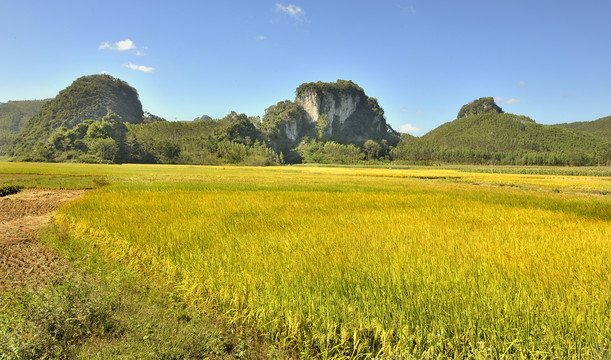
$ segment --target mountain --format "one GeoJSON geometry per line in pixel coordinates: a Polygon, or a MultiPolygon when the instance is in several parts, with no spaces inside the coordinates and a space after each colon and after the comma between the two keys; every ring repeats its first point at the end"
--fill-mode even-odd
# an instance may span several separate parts
{"type": "Polygon", "coordinates": [[[0,103],[0,155],[4,154],[12,142],[17,136],[19,132],[23,129],[30,118],[35,115],[48,100],[31,100],[29,101],[10,101],[6,103],[0,103]]]}
{"type": "Polygon", "coordinates": [[[581,131],[590,134],[603,140],[611,142],[611,115],[594,121],[578,122],[557,124],[553,126],[555,126],[581,131]]]}
{"type": "MultiPolygon", "coordinates": [[[[26,160],[58,160],[49,152],[72,150],[69,145],[56,147],[51,145],[61,145],[60,135],[71,136],[71,142],[78,138],[82,140],[91,124],[102,121],[104,117],[109,116],[107,123],[111,120],[118,124],[125,123],[141,123],[143,119],[143,112],[137,91],[122,80],[104,74],[87,76],[82,77],[74,81],[70,86],[63,90],[53,99],[44,104],[38,113],[29,120],[24,128],[14,141],[8,153],[17,159],[26,160]],[[57,132],[58,136],[51,138],[57,132]],[[78,131],[71,131],[79,127],[78,131]]],[[[118,134],[116,129],[106,131],[107,138],[111,132],[118,134]]],[[[82,152],[87,143],[78,144],[82,152]]],[[[103,139],[102,133],[98,132],[97,136],[103,139]]],[[[88,140],[95,139],[90,136],[88,140]]],[[[93,130],[90,135],[95,135],[93,130]]]]}
{"type": "Polygon", "coordinates": [[[326,83],[322,82],[301,84],[297,89],[295,102],[304,109],[308,122],[315,123],[318,131],[319,137],[346,143],[362,144],[369,139],[379,141],[385,139],[390,140],[399,135],[387,123],[384,115],[384,111],[379,105],[376,98],[368,97],[362,88],[351,81],[339,80],[334,83],[326,83]]]}
{"type": "Polygon", "coordinates": [[[302,84],[296,90],[296,97],[294,101],[286,100],[268,108],[262,120],[261,128],[278,150],[283,151],[298,144],[305,137],[348,144],[362,145],[368,140],[380,141],[384,140],[395,145],[400,139],[399,134],[388,125],[384,116],[384,110],[379,106],[377,99],[367,96],[362,88],[351,81],[338,80],[334,83],[316,82],[302,84]]]}

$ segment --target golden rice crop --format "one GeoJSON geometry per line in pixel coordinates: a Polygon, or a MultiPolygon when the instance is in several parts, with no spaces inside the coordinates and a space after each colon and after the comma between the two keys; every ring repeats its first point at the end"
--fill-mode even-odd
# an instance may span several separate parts
{"type": "MultiPolygon", "coordinates": [[[[149,168],[142,177],[115,183],[61,209],[56,219],[76,235],[97,244],[107,255],[146,273],[161,275],[178,286],[186,301],[224,313],[229,320],[246,325],[274,342],[319,358],[364,358],[385,355],[442,358],[605,357],[611,353],[611,198],[607,196],[559,193],[507,187],[480,186],[452,181],[450,174],[429,170],[421,173],[379,169],[272,168],[268,169],[190,167],[175,171],[168,167],[149,168]]],[[[554,187],[562,187],[562,179],[555,179],[554,187]]],[[[487,181],[507,181],[500,177],[487,181]]]]}

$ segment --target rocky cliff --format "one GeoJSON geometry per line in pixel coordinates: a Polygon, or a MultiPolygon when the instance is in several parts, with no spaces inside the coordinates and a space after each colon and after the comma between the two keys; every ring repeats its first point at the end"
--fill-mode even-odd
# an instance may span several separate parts
{"type": "Polygon", "coordinates": [[[339,80],[334,83],[327,83],[319,82],[302,84],[297,88],[295,101],[282,101],[268,108],[261,122],[261,129],[276,151],[285,153],[296,146],[303,138],[307,137],[312,139],[331,140],[347,144],[363,145],[369,139],[377,141],[385,140],[390,145],[396,144],[400,139],[400,135],[388,125],[384,116],[384,112],[375,98],[368,97],[361,87],[351,81],[339,80]]]}
{"type": "MultiPolygon", "coordinates": [[[[346,121],[352,114],[356,112],[361,99],[358,95],[343,93],[339,93],[335,94],[331,93],[319,92],[307,90],[296,98],[296,102],[304,108],[308,120],[312,122],[326,121],[326,125],[322,132],[325,137],[332,138],[334,134],[333,130],[335,129],[335,135],[344,128],[346,121]]],[[[375,123],[374,127],[376,132],[379,132],[380,119],[374,116],[372,119],[375,123]]]]}
{"type": "Polygon", "coordinates": [[[398,134],[386,123],[383,109],[377,104],[377,99],[369,97],[364,93],[363,89],[351,81],[339,80],[334,83],[324,83],[320,82],[303,84],[297,89],[295,103],[303,108],[307,121],[315,125],[319,137],[349,143],[361,144],[370,139],[377,140],[391,140],[398,138],[398,134]]]}

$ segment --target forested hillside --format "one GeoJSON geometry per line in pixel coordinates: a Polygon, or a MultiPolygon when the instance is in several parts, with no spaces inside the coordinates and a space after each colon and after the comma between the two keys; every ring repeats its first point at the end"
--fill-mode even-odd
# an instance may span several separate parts
{"type": "Polygon", "coordinates": [[[28,120],[33,116],[39,112],[41,108],[48,100],[32,100],[28,101],[10,101],[6,103],[0,103],[0,156],[5,153],[9,146],[19,133],[25,126],[28,120]]]}
{"type": "Polygon", "coordinates": [[[256,165],[268,165],[281,162],[279,155],[269,148],[266,144],[261,133],[254,125],[259,123],[257,118],[250,118],[245,115],[232,112],[225,117],[219,120],[208,119],[189,122],[171,122],[163,121],[146,124],[128,124],[127,141],[130,146],[130,161],[140,163],[165,163],[204,164],[213,165],[226,163],[256,165]]]}
{"type": "Polygon", "coordinates": [[[555,126],[538,124],[528,117],[491,111],[474,115],[466,116],[444,124],[420,138],[401,143],[392,152],[392,159],[397,160],[489,164],[534,165],[596,165],[608,163],[611,158],[611,144],[589,134],[555,126]]]}
{"type": "Polygon", "coordinates": [[[554,125],[561,127],[569,129],[578,130],[592,135],[606,141],[611,141],[611,116],[606,116],[608,117],[601,118],[597,120],[591,121],[569,123],[565,123],[554,125]]]}
{"type": "MultiPolygon", "coordinates": [[[[91,160],[101,153],[91,149],[101,147],[112,148],[117,147],[117,153],[120,149],[109,141],[110,132],[101,132],[93,129],[109,125],[100,123],[105,116],[112,116],[113,121],[120,123],[139,123],[143,121],[143,113],[141,104],[136,90],[123,81],[108,75],[92,75],[82,77],[74,81],[70,86],[63,90],[53,99],[44,104],[38,113],[29,120],[25,127],[13,142],[8,154],[22,160],[73,160],[72,156],[64,154],[55,154],[56,151],[63,152],[75,150],[91,154],[85,160],[91,160]],[[66,141],[62,135],[66,135],[72,144],[60,144],[66,141]],[[89,120],[88,125],[96,124],[89,132],[89,126],[82,125],[89,120]],[[74,150],[69,146],[74,145],[74,150]]],[[[103,160],[109,161],[108,156],[104,156],[103,160]]],[[[113,132],[119,131],[113,128],[113,132]]]]}

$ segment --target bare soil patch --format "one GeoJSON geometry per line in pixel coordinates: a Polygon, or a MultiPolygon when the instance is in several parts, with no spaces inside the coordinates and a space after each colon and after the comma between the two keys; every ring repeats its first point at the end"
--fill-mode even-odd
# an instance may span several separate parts
{"type": "Polygon", "coordinates": [[[54,278],[65,276],[71,272],[66,261],[47,246],[37,241],[37,235],[38,231],[49,224],[51,216],[57,208],[62,204],[75,199],[84,194],[86,190],[59,190],[37,189],[25,189],[21,192],[0,198],[0,292],[20,287],[35,287],[44,285],[54,278]]]}

